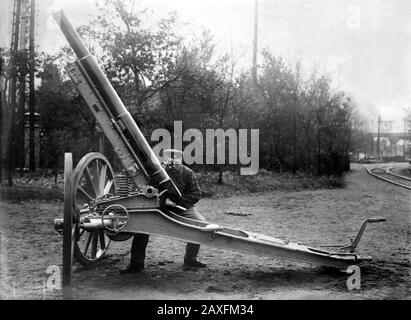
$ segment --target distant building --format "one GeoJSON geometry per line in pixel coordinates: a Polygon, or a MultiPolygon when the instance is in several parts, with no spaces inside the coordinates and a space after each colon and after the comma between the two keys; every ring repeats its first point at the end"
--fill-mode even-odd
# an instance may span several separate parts
{"type": "MultiPolygon", "coordinates": [[[[411,155],[409,154],[411,146],[410,135],[409,133],[380,133],[380,156],[385,160],[405,160],[411,157],[411,155]]],[[[372,150],[368,150],[368,153],[378,158],[378,150],[377,146],[378,140],[378,133],[372,133],[372,142],[371,146],[370,146],[372,150]]]]}

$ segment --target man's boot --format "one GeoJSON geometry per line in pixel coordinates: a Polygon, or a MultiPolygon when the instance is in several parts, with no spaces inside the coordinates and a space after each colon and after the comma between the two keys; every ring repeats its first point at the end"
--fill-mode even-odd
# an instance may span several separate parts
{"type": "Polygon", "coordinates": [[[149,238],[149,236],[144,234],[134,234],[131,250],[131,254],[130,263],[126,269],[120,270],[120,274],[125,274],[136,273],[143,272],[144,268],[145,253],[149,238]]]}
{"type": "Polygon", "coordinates": [[[130,263],[130,264],[127,268],[120,270],[120,274],[130,274],[139,273],[143,271],[144,269],[144,262],[140,263],[130,263]]]}
{"type": "Polygon", "coordinates": [[[201,246],[197,244],[187,243],[186,248],[186,253],[184,257],[184,265],[186,266],[199,268],[203,268],[207,266],[206,264],[201,262],[197,260],[198,253],[201,246]]]}

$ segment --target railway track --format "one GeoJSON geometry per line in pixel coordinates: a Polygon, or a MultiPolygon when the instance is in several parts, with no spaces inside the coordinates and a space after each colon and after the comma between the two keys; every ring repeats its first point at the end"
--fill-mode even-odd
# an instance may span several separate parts
{"type": "Polygon", "coordinates": [[[366,168],[367,172],[371,175],[386,182],[411,190],[411,177],[408,177],[394,172],[394,169],[398,169],[398,166],[397,168],[393,167],[376,167],[372,168],[366,168]]]}

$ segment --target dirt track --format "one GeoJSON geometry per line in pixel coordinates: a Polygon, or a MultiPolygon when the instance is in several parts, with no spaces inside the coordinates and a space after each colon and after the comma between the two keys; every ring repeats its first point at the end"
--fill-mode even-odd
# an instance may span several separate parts
{"type": "MultiPolygon", "coordinates": [[[[361,291],[348,291],[346,285],[347,275],[322,268],[294,262],[282,261],[202,247],[200,254],[209,267],[198,271],[184,270],[182,263],[185,243],[152,236],[148,248],[145,273],[135,275],[121,275],[117,272],[128,264],[131,241],[112,243],[108,257],[96,268],[89,270],[78,267],[74,274],[73,297],[79,299],[317,299],[410,299],[410,270],[411,198],[409,190],[393,186],[369,176],[360,165],[352,165],[353,171],[346,176],[346,189],[306,191],[280,191],[217,199],[202,199],[198,208],[209,221],[312,245],[344,242],[349,242],[348,236],[354,236],[362,220],[368,217],[386,216],[388,222],[369,225],[358,250],[362,253],[372,255],[375,260],[361,265],[361,291]],[[239,211],[252,214],[248,216],[235,216],[224,214],[225,211],[239,211]]],[[[61,265],[61,236],[54,231],[52,220],[62,214],[62,203],[30,202],[20,203],[2,202],[0,206],[0,229],[1,233],[0,252],[0,299],[44,299],[42,285],[48,265],[61,265]]],[[[61,298],[59,291],[46,291],[45,297],[49,299],[61,298]]]]}

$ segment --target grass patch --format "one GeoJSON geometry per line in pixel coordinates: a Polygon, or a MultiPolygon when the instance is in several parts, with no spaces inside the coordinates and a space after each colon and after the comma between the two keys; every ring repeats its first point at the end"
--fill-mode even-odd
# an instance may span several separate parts
{"type": "Polygon", "coordinates": [[[400,175],[401,175],[411,178],[411,169],[407,168],[402,168],[400,171],[399,169],[397,173],[400,175]]]}
{"type": "Polygon", "coordinates": [[[45,176],[37,174],[26,174],[15,178],[14,178],[12,187],[7,186],[4,184],[0,185],[0,201],[4,200],[11,201],[41,200],[51,201],[52,200],[64,200],[64,180],[62,175],[58,175],[56,180],[54,176],[45,176]]]}
{"type": "MultiPolygon", "coordinates": [[[[300,173],[294,175],[290,173],[274,173],[264,170],[260,170],[258,174],[251,176],[239,176],[235,173],[231,172],[223,172],[223,184],[217,184],[218,172],[201,172],[197,173],[198,180],[204,197],[227,197],[232,195],[251,194],[251,193],[287,190],[293,191],[343,188],[344,184],[343,177],[333,176],[318,176],[300,173]]],[[[63,191],[63,175],[58,175],[56,180],[54,176],[47,176],[29,174],[14,178],[14,187],[9,187],[5,185],[0,185],[0,201],[10,201],[43,200],[47,201],[56,200],[63,200],[64,196],[63,191]]]]}
{"type": "Polygon", "coordinates": [[[274,173],[264,170],[260,170],[259,173],[253,176],[240,176],[231,172],[224,172],[223,177],[223,184],[217,184],[218,173],[201,172],[197,175],[202,192],[204,197],[224,197],[232,195],[274,191],[282,191],[287,190],[292,191],[344,188],[344,181],[343,177],[335,176],[318,176],[301,173],[296,174],[286,173],[274,173]]]}

